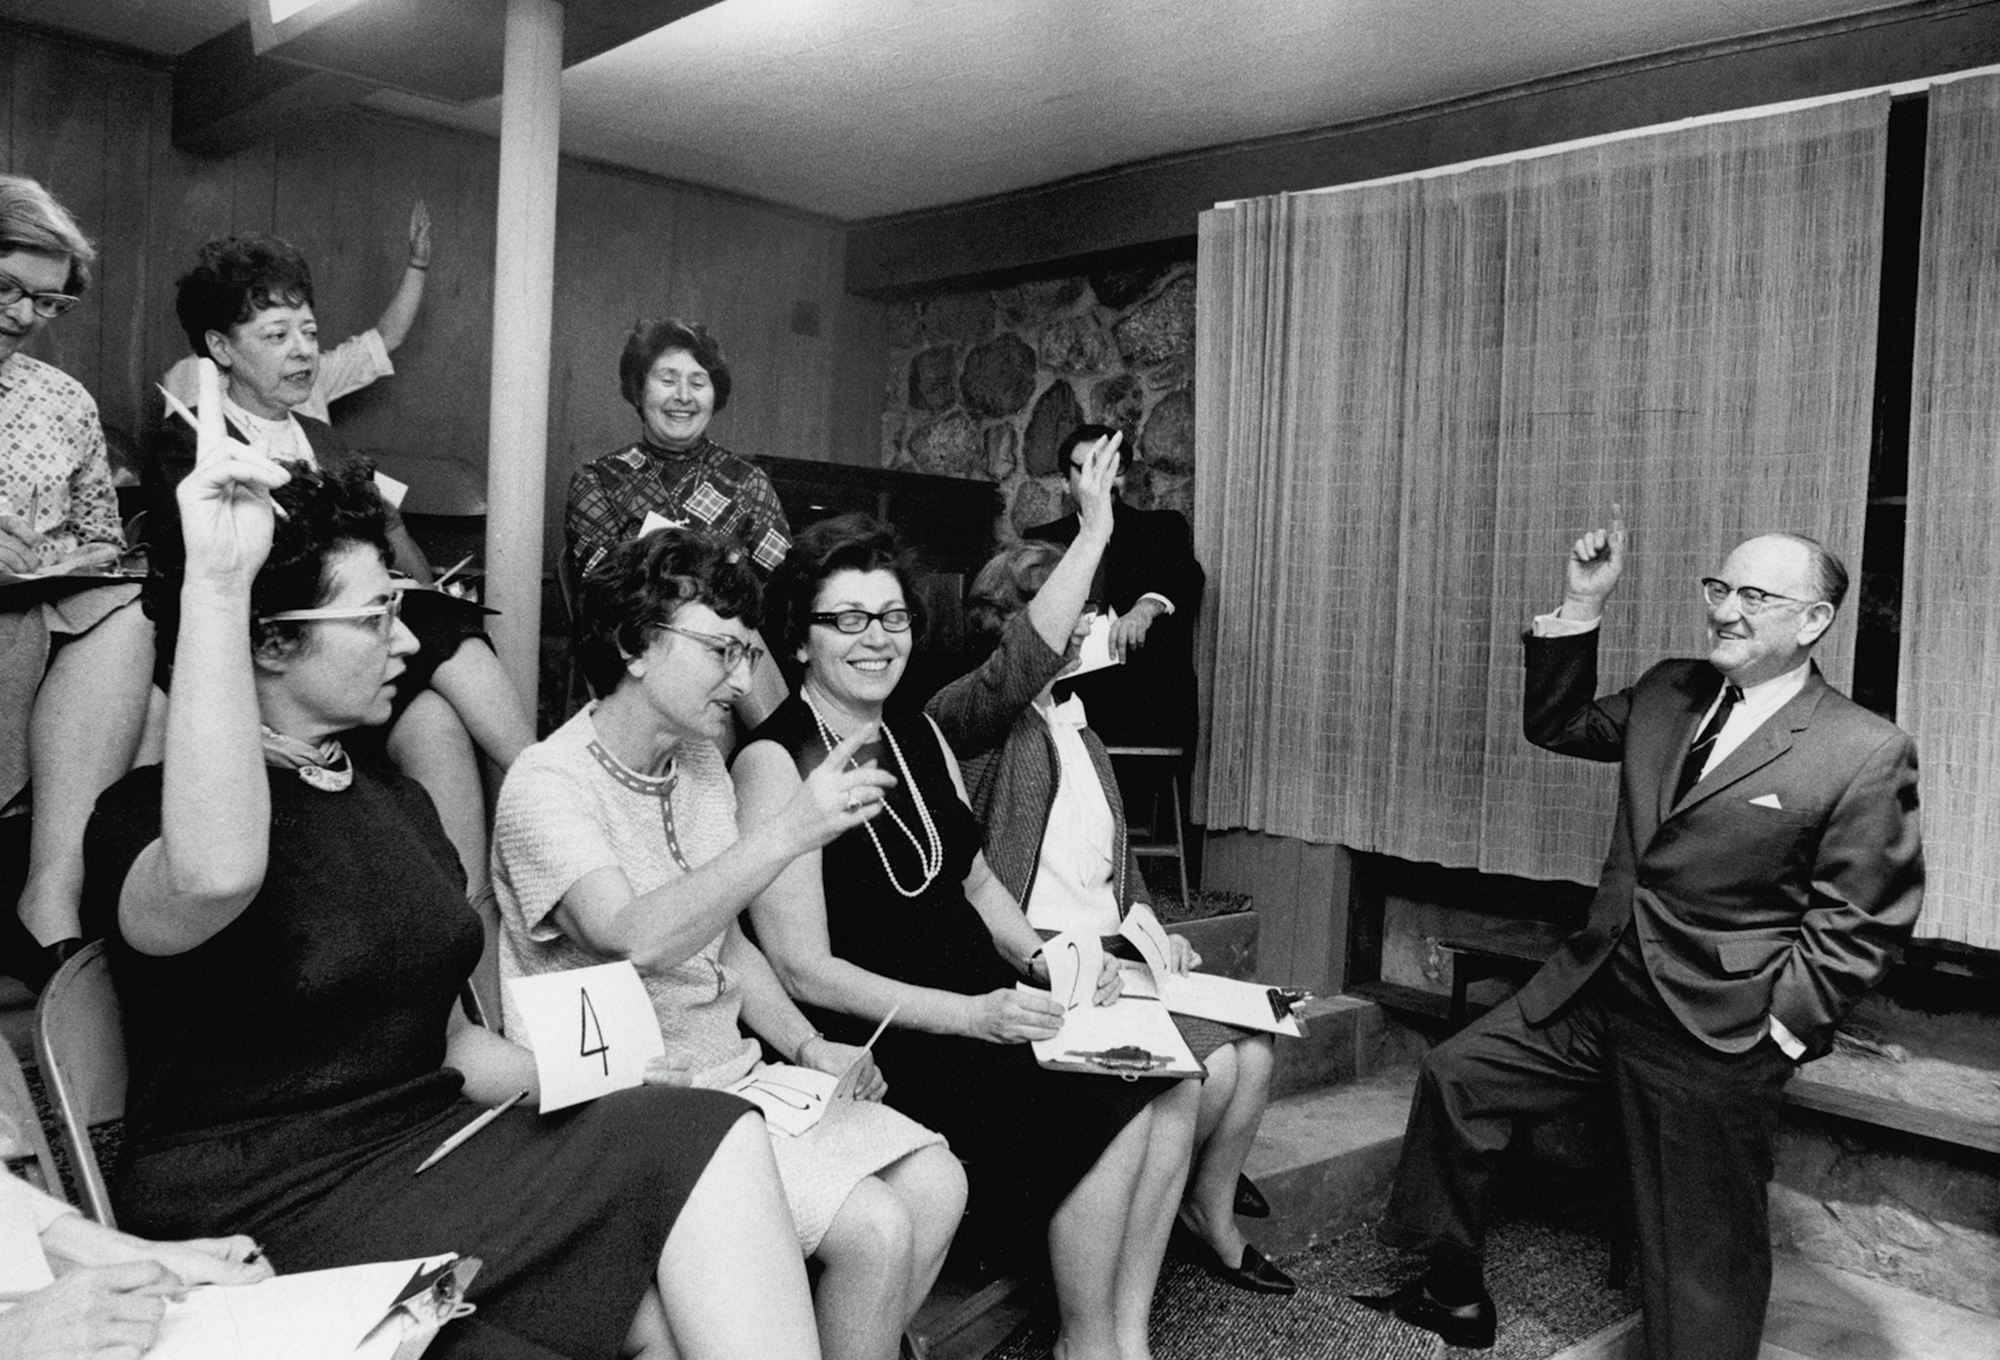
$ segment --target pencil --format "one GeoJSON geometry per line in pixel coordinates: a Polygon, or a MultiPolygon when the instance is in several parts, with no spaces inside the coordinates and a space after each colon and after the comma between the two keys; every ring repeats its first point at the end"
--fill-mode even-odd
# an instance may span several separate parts
{"type": "Polygon", "coordinates": [[[450,1136],[419,1164],[412,1174],[417,1175],[440,1161],[490,1124],[502,1114],[528,1096],[529,1092],[524,1089],[500,1104],[485,1111],[465,1126],[450,1136]]]}
{"type": "Polygon", "coordinates": [[[882,1020],[877,1028],[863,1047],[865,1051],[872,1050],[872,1046],[886,1029],[900,1009],[900,1003],[897,1003],[882,1020]]]}

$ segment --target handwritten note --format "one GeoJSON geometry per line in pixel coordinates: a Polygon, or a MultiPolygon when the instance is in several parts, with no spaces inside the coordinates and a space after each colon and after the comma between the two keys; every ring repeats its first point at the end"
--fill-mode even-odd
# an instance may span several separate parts
{"type": "Polygon", "coordinates": [[[541,1091],[540,1112],[546,1113],[641,1084],[647,1061],[664,1056],[665,1046],[650,999],[636,969],[628,960],[506,981],[510,1035],[524,1038],[534,1054],[541,1091]]]}

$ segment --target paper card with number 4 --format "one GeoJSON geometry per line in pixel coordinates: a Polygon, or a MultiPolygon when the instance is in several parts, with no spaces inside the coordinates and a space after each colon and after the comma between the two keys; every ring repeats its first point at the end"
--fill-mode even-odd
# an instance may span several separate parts
{"type": "Polygon", "coordinates": [[[636,968],[626,960],[601,965],[507,980],[509,1037],[525,1040],[534,1053],[540,1089],[540,1112],[546,1113],[641,1084],[647,1062],[665,1055],[665,1045],[652,1004],[636,968]]]}

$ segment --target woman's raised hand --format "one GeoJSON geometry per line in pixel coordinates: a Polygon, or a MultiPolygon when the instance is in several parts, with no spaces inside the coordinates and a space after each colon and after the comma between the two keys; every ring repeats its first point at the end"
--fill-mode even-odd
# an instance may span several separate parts
{"type": "Polygon", "coordinates": [[[199,402],[195,469],[177,487],[189,577],[248,585],[270,551],[276,506],[270,491],[291,479],[287,470],[229,436],[222,412],[220,375],[213,361],[204,357],[198,362],[199,402]]]}
{"type": "Polygon", "coordinates": [[[1114,433],[1077,449],[1072,457],[1082,462],[1071,491],[1078,507],[1079,535],[1099,534],[1108,541],[1112,531],[1114,482],[1119,472],[1119,450],[1123,437],[1122,433],[1114,433]]]}
{"type": "Polygon", "coordinates": [[[1005,988],[966,998],[969,1008],[966,1029],[968,1036],[994,1043],[1013,1044],[1053,1038],[1059,1033],[1063,1022],[1063,1008],[1046,992],[1005,988]]]}
{"type": "Polygon", "coordinates": [[[894,775],[873,765],[851,766],[856,753],[875,736],[876,726],[868,723],[842,739],[804,782],[780,816],[807,842],[802,849],[819,849],[847,831],[880,814],[887,791],[898,783],[894,775]]]}

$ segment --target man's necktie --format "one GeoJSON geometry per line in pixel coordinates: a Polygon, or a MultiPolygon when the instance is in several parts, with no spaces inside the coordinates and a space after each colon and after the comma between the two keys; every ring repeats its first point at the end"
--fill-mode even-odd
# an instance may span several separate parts
{"type": "Polygon", "coordinates": [[[1730,682],[1725,688],[1720,702],[1690,747],[1681,769],[1673,800],[1677,805],[1699,780],[1715,744],[1733,709],[1743,696],[1742,689],[1730,682]]]}

